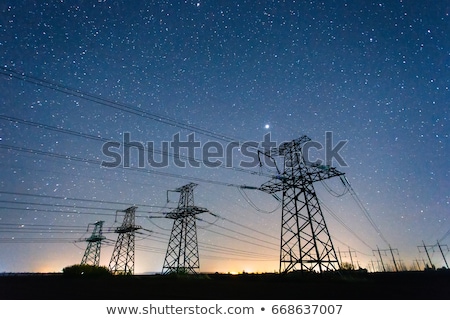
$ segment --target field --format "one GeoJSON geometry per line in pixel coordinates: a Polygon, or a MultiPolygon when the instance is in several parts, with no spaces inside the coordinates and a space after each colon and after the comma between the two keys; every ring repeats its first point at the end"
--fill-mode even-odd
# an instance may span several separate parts
{"type": "Polygon", "coordinates": [[[315,274],[290,274],[286,275],[270,274],[243,274],[239,275],[219,274],[205,274],[193,276],[181,275],[162,276],[158,275],[93,277],[68,277],[61,274],[3,274],[0,278],[0,300],[65,300],[69,299],[82,300],[194,300],[231,300],[255,299],[278,300],[322,299],[365,300],[371,299],[382,300],[418,299],[425,300],[435,300],[450,299],[450,272],[444,271],[423,272],[328,274],[323,275],[315,274]]]}

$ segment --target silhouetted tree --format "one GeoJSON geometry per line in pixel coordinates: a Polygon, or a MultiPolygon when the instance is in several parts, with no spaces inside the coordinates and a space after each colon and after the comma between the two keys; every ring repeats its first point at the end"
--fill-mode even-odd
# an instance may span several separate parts
{"type": "Polygon", "coordinates": [[[95,277],[102,276],[106,276],[111,275],[111,272],[105,267],[99,266],[85,265],[81,265],[78,264],[74,265],[63,268],[63,274],[66,276],[75,276],[79,277],[84,276],[90,276],[88,277],[97,276],[95,277]]]}
{"type": "Polygon", "coordinates": [[[352,271],[354,270],[354,266],[351,264],[347,262],[342,262],[341,265],[340,269],[343,270],[348,271],[352,271]]]}

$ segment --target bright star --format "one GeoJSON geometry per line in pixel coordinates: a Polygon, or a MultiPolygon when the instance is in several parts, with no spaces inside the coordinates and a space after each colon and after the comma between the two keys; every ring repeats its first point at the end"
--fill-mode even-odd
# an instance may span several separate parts
{"type": "Polygon", "coordinates": [[[265,124],[264,128],[267,129],[271,128],[270,127],[270,125],[269,124],[265,124]]]}

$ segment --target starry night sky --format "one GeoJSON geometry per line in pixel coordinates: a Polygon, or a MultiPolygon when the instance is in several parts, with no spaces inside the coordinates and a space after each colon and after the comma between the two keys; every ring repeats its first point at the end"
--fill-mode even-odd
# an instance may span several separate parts
{"type": "MultiPolygon", "coordinates": [[[[344,189],[338,178],[316,184],[318,196],[331,211],[323,210],[336,250],[351,250],[360,266],[371,269],[371,261],[377,261],[372,249],[398,248],[397,258],[408,268],[426,258],[419,245],[450,244],[449,121],[450,105],[449,3],[445,1],[187,1],[58,1],[3,1],[0,5],[0,147],[1,167],[0,190],[0,272],[61,271],[64,266],[80,263],[92,227],[87,231],[88,224],[103,219],[107,241],[102,250],[101,265],[108,265],[116,235],[111,231],[121,223],[122,215],[115,219],[115,211],[138,205],[136,223],[154,233],[141,232],[136,243],[136,273],[161,271],[172,221],[168,219],[148,219],[176,206],[179,195],[167,192],[198,178],[194,202],[222,218],[206,214],[199,216],[198,231],[201,271],[271,272],[278,269],[281,210],[273,196],[254,190],[244,191],[224,184],[259,186],[270,178],[271,168],[252,168],[253,173],[223,168],[176,168],[173,164],[154,173],[120,168],[103,168],[94,161],[112,160],[101,153],[104,140],[121,141],[126,131],[134,141],[154,141],[157,148],[178,133],[183,141],[192,131],[200,142],[215,141],[226,144],[216,136],[225,136],[238,141],[261,141],[268,131],[276,142],[289,141],[304,135],[324,144],[326,131],[332,131],[334,142],[348,140],[341,153],[348,166],[335,165],[345,175],[382,234],[378,234],[350,194],[335,198],[327,190],[340,194],[344,189]],[[117,105],[141,109],[154,118],[120,109],[117,105]],[[118,103],[97,103],[99,98],[118,103]]],[[[444,262],[436,247],[431,259],[439,268],[444,262]]],[[[137,152],[132,152],[132,167],[137,165],[137,152]]],[[[348,251],[342,260],[350,262],[348,251]]]]}

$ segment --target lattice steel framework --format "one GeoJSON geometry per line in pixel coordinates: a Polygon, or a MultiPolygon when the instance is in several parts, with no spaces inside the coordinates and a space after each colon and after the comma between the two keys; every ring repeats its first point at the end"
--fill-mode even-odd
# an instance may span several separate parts
{"type": "Polygon", "coordinates": [[[125,212],[124,220],[120,227],[116,228],[115,233],[118,233],[118,237],[112,255],[109,266],[109,270],[114,274],[134,275],[135,251],[135,231],[142,228],[141,226],[135,225],[135,212],[137,207],[133,206],[118,212],[125,212]]]}
{"type": "Polygon", "coordinates": [[[194,196],[193,189],[198,185],[194,183],[190,183],[173,191],[180,193],[178,207],[166,215],[167,218],[174,219],[172,230],[162,270],[162,274],[175,273],[197,273],[196,270],[200,268],[199,259],[196,223],[196,215],[201,213],[208,212],[208,210],[194,205],[194,196]]]}
{"type": "Polygon", "coordinates": [[[105,238],[102,234],[102,229],[104,221],[98,221],[93,224],[94,228],[92,233],[90,237],[85,240],[88,244],[86,248],[85,252],[81,261],[81,265],[86,265],[99,266],[100,259],[101,243],[105,238]]]}
{"type": "Polygon", "coordinates": [[[302,147],[311,139],[306,136],[302,136],[298,139],[283,143],[276,149],[272,150],[272,155],[284,157],[283,171],[271,180],[263,184],[259,189],[270,194],[282,192],[281,248],[280,253],[280,273],[286,273],[292,271],[313,271],[318,272],[339,270],[339,263],[313,184],[316,182],[338,176],[344,175],[333,167],[313,164],[304,159],[302,147]]]}

